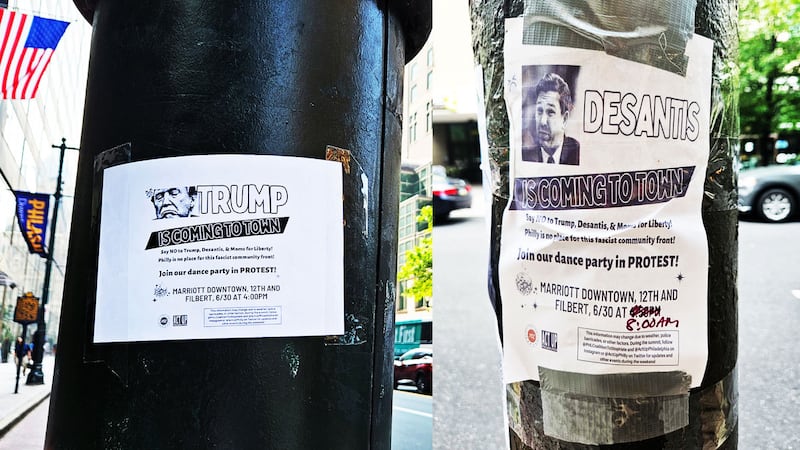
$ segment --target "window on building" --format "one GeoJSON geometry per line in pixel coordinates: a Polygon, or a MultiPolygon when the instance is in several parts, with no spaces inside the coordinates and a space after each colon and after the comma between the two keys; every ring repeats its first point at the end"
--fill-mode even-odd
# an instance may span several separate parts
{"type": "Polygon", "coordinates": [[[410,67],[409,74],[409,80],[414,81],[417,75],[417,63],[412,63],[410,67]]]}
{"type": "Polygon", "coordinates": [[[423,322],[421,329],[420,344],[433,344],[432,322],[423,322]]]}
{"type": "Polygon", "coordinates": [[[418,191],[420,195],[426,197],[431,195],[430,185],[431,181],[429,166],[425,165],[419,170],[418,181],[418,191]]]}
{"type": "Polygon", "coordinates": [[[429,48],[427,52],[427,66],[430,67],[433,65],[433,48],[429,48]]]}
{"type": "Polygon", "coordinates": [[[415,202],[406,202],[400,205],[398,238],[401,241],[399,246],[400,256],[404,258],[406,251],[413,247],[413,241],[407,242],[403,240],[414,236],[416,219],[415,202]]]}
{"type": "Polygon", "coordinates": [[[432,91],[433,79],[433,71],[429,71],[426,78],[426,89],[430,91],[431,89],[432,91]]]}
{"type": "Polygon", "coordinates": [[[21,179],[22,185],[27,187],[29,189],[35,189],[38,185],[39,166],[37,158],[34,155],[30,147],[27,147],[23,153],[21,168],[21,179]]]}
{"type": "Polygon", "coordinates": [[[430,133],[432,130],[432,102],[428,102],[426,105],[426,133],[430,133]]]}
{"type": "Polygon", "coordinates": [[[412,143],[416,141],[417,135],[416,137],[417,125],[417,114],[413,113],[411,116],[410,124],[409,129],[409,142],[412,143]]]}
{"type": "Polygon", "coordinates": [[[443,137],[446,156],[443,160],[443,165],[450,166],[453,170],[452,175],[473,182],[481,180],[480,161],[480,150],[477,123],[473,121],[461,123],[433,124],[433,135],[443,137]]]}
{"type": "Polygon", "coordinates": [[[411,168],[402,167],[400,175],[400,201],[402,202],[414,196],[419,194],[420,184],[419,176],[416,171],[411,168]]]}
{"type": "Polygon", "coordinates": [[[411,86],[409,94],[409,105],[413,105],[416,99],[417,91],[417,86],[416,84],[411,86]]]}
{"type": "Polygon", "coordinates": [[[13,107],[7,107],[5,110],[6,116],[4,122],[4,126],[2,130],[2,137],[5,139],[7,147],[16,163],[21,165],[23,160],[23,151],[25,138],[24,133],[13,107]]]}
{"type": "Polygon", "coordinates": [[[404,293],[405,289],[405,283],[401,281],[400,286],[400,291],[397,297],[397,312],[405,312],[407,309],[407,304],[406,297],[404,293]]]}

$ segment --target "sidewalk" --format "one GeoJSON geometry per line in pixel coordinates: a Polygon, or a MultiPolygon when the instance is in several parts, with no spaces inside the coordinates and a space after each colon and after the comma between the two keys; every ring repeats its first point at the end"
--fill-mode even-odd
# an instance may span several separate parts
{"type": "Polygon", "coordinates": [[[0,363],[0,437],[7,433],[16,423],[35,407],[48,398],[51,391],[55,360],[54,356],[45,356],[43,359],[44,385],[26,385],[27,373],[23,377],[21,369],[18,389],[18,393],[14,394],[16,379],[16,366],[10,354],[8,363],[0,363]]]}

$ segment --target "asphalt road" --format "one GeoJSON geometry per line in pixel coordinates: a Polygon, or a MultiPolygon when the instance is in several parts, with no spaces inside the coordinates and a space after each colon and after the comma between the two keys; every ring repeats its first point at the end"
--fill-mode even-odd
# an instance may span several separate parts
{"type": "Polygon", "coordinates": [[[504,448],[506,436],[504,404],[505,396],[502,383],[501,364],[495,316],[490,305],[487,292],[488,234],[484,217],[485,209],[480,187],[473,190],[473,209],[453,211],[450,222],[434,225],[434,345],[436,350],[433,379],[434,391],[434,424],[433,449],[491,450],[504,448]]]}
{"type": "Polygon", "coordinates": [[[800,347],[798,343],[798,327],[800,320],[800,223],[771,224],[741,221],[739,229],[739,346],[738,369],[739,395],[739,449],[800,449],[800,347]]]}
{"type": "Polygon", "coordinates": [[[392,418],[392,449],[399,450],[430,450],[432,438],[432,397],[428,395],[417,394],[412,390],[394,390],[392,418]]]}

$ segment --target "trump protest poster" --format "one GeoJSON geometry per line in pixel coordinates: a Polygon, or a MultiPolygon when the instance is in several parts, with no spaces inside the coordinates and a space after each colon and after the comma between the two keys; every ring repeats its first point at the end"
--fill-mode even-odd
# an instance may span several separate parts
{"type": "Polygon", "coordinates": [[[499,271],[503,310],[504,378],[506,383],[540,379],[540,368],[592,375],[620,373],[680,372],[690,376],[693,387],[701,384],[707,360],[707,240],[701,217],[703,187],[709,151],[711,64],[712,41],[695,35],[685,48],[689,62],[683,75],[594,50],[523,44],[521,18],[506,21],[505,97],[510,123],[510,199],[503,218],[499,271]]]}
{"type": "Polygon", "coordinates": [[[113,342],[254,337],[330,335],[343,334],[343,212],[341,163],[292,156],[241,155],[198,155],[140,161],[107,168],[103,174],[101,218],[94,342],[113,342]]]}

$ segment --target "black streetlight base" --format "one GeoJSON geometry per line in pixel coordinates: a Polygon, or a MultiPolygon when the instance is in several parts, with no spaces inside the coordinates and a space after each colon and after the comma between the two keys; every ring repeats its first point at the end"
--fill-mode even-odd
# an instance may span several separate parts
{"type": "Polygon", "coordinates": [[[42,368],[42,363],[44,354],[43,347],[45,340],[45,325],[43,320],[44,314],[44,309],[42,305],[40,305],[39,314],[40,314],[36,332],[34,332],[32,341],[34,345],[31,357],[33,365],[26,381],[26,385],[39,385],[44,384],[44,376],[42,368]]]}
{"type": "Polygon", "coordinates": [[[44,385],[44,374],[42,368],[42,363],[34,363],[34,364],[26,379],[26,385],[44,385]]]}

